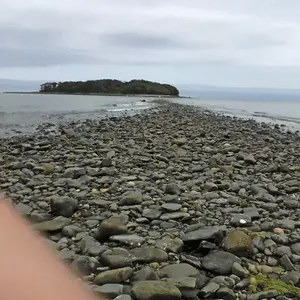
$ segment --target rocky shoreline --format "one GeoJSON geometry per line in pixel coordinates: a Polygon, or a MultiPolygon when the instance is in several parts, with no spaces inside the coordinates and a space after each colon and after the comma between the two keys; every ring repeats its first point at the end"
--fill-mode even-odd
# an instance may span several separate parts
{"type": "Polygon", "coordinates": [[[95,293],[116,300],[156,300],[203,299],[248,300],[271,299],[283,300],[300,299],[300,136],[295,133],[284,133],[279,129],[254,122],[219,116],[195,107],[163,102],[158,109],[152,109],[134,116],[97,120],[77,121],[61,126],[57,135],[47,135],[42,127],[38,133],[25,137],[20,136],[1,139],[0,186],[22,215],[30,220],[34,229],[43,233],[49,245],[59,252],[61,259],[86,282],[95,293]]]}

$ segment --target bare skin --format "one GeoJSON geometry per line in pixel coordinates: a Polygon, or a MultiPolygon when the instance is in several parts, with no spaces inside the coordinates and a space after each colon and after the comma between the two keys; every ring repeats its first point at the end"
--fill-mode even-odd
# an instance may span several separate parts
{"type": "MultiPolygon", "coordinates": [[[[67,269],[43,242],[41,238],[30,229],[26,221],[21,218],[4,200],[0,195],[0,293],[0,299],[11,300],[54,300],[96,300],[84,287],[80,281],[76,280],[76,277],[72,274],[67,269]]],[[[98,300],[104,300],[106,299],[97,297],[98,300]]]]}

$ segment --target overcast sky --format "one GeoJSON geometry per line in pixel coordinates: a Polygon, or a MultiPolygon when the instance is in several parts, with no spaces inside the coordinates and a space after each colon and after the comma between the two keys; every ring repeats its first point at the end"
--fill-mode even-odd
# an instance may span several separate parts
{"type": "Polygon", "coordinates": [[[0,31],[0,78],[39,80],[81,80],[101,78],[115,78],[124,80],[139,78],[161,81],[177,84],[206,84],[222,86],[252,86],[300,88],[300,0],[129,0],[1,0],[0,31]]]}

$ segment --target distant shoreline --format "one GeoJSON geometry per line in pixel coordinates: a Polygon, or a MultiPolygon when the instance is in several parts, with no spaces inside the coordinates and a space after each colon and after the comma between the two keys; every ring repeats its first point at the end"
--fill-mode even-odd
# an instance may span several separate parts
{"type": "Polygon", "coordinates": [[[190,98],[192,97],[184,96],[166,95],[146,94],[118,94],[98,93],[56,93],[52,92],[46,93],[35,91],[37,92],[32,91],[34,92],[3,92],[3,94],[20,94],[47,95],[64,95],[91,96],[101,96],[120,97],[135,97],[154,98],[190,98]]]}

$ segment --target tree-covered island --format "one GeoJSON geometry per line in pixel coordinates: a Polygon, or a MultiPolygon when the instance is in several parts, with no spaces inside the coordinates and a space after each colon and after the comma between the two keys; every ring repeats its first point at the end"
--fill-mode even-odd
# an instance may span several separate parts
{"type": "Polygon", "coordinates": [[[100,80],[78,81],[52,82],[48,82],[41,84],[39,93],[51,93],[74,94],[97,94],[120,95],[155,95],[176,96],[180,95],[178,89],[174,86],[168,84],[164,84],[143,80],[133,80],[126,82],[117,80],[109,79],[104,79],[100,80]]]}

